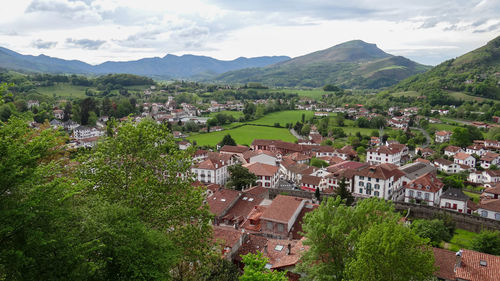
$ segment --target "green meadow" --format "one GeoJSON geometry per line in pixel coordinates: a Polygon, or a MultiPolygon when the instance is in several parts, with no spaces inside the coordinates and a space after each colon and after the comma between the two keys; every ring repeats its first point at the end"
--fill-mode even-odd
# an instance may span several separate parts
{"type": "Polygon", "coordinates": [[[254,139],[277,139],[289,142],[294,142],[296,139],[287,129],[283,128],[278,128],[259,126],[246,125],[233,129],[216,132],[212,132],[203,134],[198,134],[188,137],[188,140],[197,142],[197,145],[202,146],[206,145],[210,146],[214,146],[221,141],[226,134],[230,134],[237,144],[244,145],[251,145],[254,139]]]}

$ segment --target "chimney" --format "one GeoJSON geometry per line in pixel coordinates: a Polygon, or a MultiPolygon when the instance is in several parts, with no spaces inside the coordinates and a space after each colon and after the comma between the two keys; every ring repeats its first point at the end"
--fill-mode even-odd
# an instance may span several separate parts
{"type": "Polygon", "coordinates": [[[263,253],[266,254],[267,254],[268,248],[267,241],[265,245],[264,244],[263,253]]]}
{"type": "Polygon", "coordinates": [[[286,253],[286,255],[290,255],[291,253],[291,245],[292,244],[288,243],[286,253]]]}
{"type": "Polygon", "coordinates": [[[461,263],[462,255],[463,251],[461,249],[457,252],[456,253],[456,262],[455,266],[454,271],[456,271],[456,269],[461,267],[461,263]]]}

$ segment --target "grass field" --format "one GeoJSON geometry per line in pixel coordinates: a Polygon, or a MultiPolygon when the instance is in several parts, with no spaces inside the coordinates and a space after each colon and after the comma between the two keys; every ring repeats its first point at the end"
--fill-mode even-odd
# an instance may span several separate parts
{"type": "Polygon", "coordinates": [[[267,125],[272,126],[276,123],[280,123],[283,127],[287,123],[291,123],[295,124],[297,121],[301,121],[302,114],[305,114],[305,120],[307,120],[314,116],[314,111],[298,110],[289,110],[285,111],[273,112],[268,114],[259,119],[248,122],[248,123],[262,125],[267,125]]]}
{"type": "Polygon", "coordinates": [[[282,92],[284,92],[290,94],[295,94],[295,93],[299,95],[299,97],[305,97],[317,100],[321,99],[322,95],[327,94],[329,93],[324,91],[323,90],[318,88],[319,89],[302,90],[304,89],[281,89],[277,91],[282,92]]]}
{"type": "Polygon", "coordinates": [[[391,95],[395,97],[399,97],[403,96],[410,97],[417,97],[421,95],[418,92],[414,91],[405,91],[407,92],[402,92],[392,93],[391,95]]]}
{"type": "Polygon", "coordinates": [[[294,142],[296,139],[287,129],[283,128],[278,128],[258,126],[246,125],[241,127],[233,129],[216,132],[207,133],[203,134],[199,134],[188,137],[188,140],[192,141],[195,140],[197,144],[201,146],[205,145],[214,146],[221,141],[226,134],[230,134],[237,144],[244,145],[250,145],[254,139],[277,139],[289,142],[294,142]]]}
{"type": "Polygon", "coordinates": [[[473,202],[478,203],[479,203],[480,198],[480,194],[466,191],[463,191],[465,195],[466,195],[470,198],[471,198],[473,202]]]}
{"type": "Polygon", "coordinates": [[[489,101],[500,102],[497,100],[480,97],[468,95],[462,92],[447,91],[450,96],[460,100],[469,101],[476,101],[480,102],[485,101],[489,101]]]}
{"type": "Polygon", "coordinates": [[[230,115],[237,119],[244,116],[243,112],[241,111],[222,111],[218,112],[213,112],[209,114],[209,117],[216,117],[214,116],[220,113],[227,114],[225,115],[230,115]]]}
{"type": "Polygon", "coordinates": [[[53,86],[41,87],[37,87],[36,89],[40,94],[52,97],[54,95],[58,97],[75,99],[73,98],[85,98],[85,90],[90,87],[71,85],[67,83],[58,83],[53,86]]]}
{"type": "Polygon", "coordinates": [[[471,244],[474,239],[478,234],[476,233],[460,229],[455,229],[455,233],[450,242],[445,244],[445,248],[450,250],[453,251],[457,251],[464,248],[466,249],[470,249],[471,248],[471,244]]]}
{"type": "Polygon", "coordinates": [[[436,130],[441,130],[452,131],[456,128],[462,127],[460,126],[445,124],[429,124],[429,127],[432,127],[438,129],[436,130]]]}

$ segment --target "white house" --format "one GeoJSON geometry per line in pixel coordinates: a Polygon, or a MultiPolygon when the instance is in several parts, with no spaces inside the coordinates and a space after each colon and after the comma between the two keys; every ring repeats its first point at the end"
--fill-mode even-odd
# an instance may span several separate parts
{"type": "Polygon", "coordinates": [[[83,139],[91,138],[94,137],[98,137],[104,135],[104,132],[99,130],[95,127],[79,126],[73,130],[73,137],[78,140],[83,139]]]}
{"type": "Polygon", "coordinates": [[[434,164],[437,168],[439,170],[448,174],[451,174],[460,173],[462,170],[459,164],[457,164],[449,160],[444,159],[440,158],[442,159],[438,159],[434,160],[434,164]]]}
{"type": "Polygon", "coordinates": [[[495,199],[498,199],[500,196],[500,183],[497,183],[495,186],[491,187],[485,189],[481,195],[482,198],[487,197],[495,199]]]}
{"type": "Polygon", "coordinates": [[[372,165],[381,164],[387,163],[392,164],[399,166],[407,160],[405,160],[408,155],[408,149],[405,145],[399,144],[391,144],[388,146],[380,146],[371,148],[367,152],[366,161],[372,165]]]}
{"type": "Polygon", "coordinates": [[[276,166],[278,162],[278,158],[276,154],[272,152],[268,151],[258,151],[257,153],[249,157],[248,163],[260,163],[269,165],[276,166]]]}
{"type": "Polygon", "coordinates": [[[480,160],[480,164],[482,168],[487,169],[492,165],[494,165],[498,166],[500,162],[500,154],[488,151],[481,156],[480,160]]]}
{"type": "Polygon", "coordinates": [[[271,165],[256,162],[254,163],[242,165],[249,170],[249,172],[255,174],[257,177],[257,184],[261,186],[274,188],[276,184],[279,179],[279,168],[275,165],[271,165]]]}
{"type": "Polygon", "coordinates": [[[56,109],[58,110],[53,110],[53,114],[56,119],[62,120],[64,117],[64,111],[62,110],[56,109]]]}
{"type": "Polygon", "coordinates": [[[410,182],[404,187],[405,191],[404,202],[414,202],[418,204],[425,204],[431,206],[440,206],[440,198],[442,193],[442,189],[444,185],[433,173],[428,173],[410,182]]]}
{"type": "Polygon", "coordinates": [[[450,156],[454,157],[456,153],[460,152],[464,152],[462,148],[455,146],[450,146],[452,145],[448,146],[444,149],[444,154],[450,157],[450,156]]]}
{"type": "Polygon", "coordinates": [[[228,169],[229,163],[223,160],[211,159],[209,158],[197,164],[191,168],[192,176],[193,174],[194,179],[203,183],[213,183],[221,185],[225,185],[227,181],[229,176],[228,169]]]}
{"type": "Polygon", "coordinates": [[[439,207],[444,209],[451,210],[462,213],[466,213],[468,212],[468,208],[467,204],[469,200],[469,197],[463,193],[461,189],[453,188],[449,188],[449,189],[443,192],[440,198],[441,198],[439,207]]]}
{"type": "Polygon", "coordinates": [[[449,141],[452,134],[452,132],[446,131],[437,131],[435,134],[435,142],[438,143],[442,143],[447,142],[449,141]]]}
{"type": "Polygon", "coordinates": [[[500,220],[500,199],[487,199],[481,201],[478,206],[477,213],[482,217],[496,220],[500,220]]]}
{"type": "Polygon", "coordinates": [[[354,172],[354,186],[352,194],[359,197],[376,197],[388,200],[396,200],[401,194],[400,192],[402,188],[402,179],[405,174],[397,168],[397,166],[390,164],[381,164],[377,165],[371,165],[354,172]]]}
{"type": "Polygon", "coordinates": [[[483,144],[477,144],[477,143],[467,147],[466,149],[466,153],[471,154],[475,154],[479,156],[485,155],[486,151],[483,144]]]}
{"type": "Polygon", "coordinates": [[[467,166],[471,168],[474,168],[476,164],[476,159],[471,155],[467,153],[459,152],[455,154],[454,159],[454,163],[467,166]]]}

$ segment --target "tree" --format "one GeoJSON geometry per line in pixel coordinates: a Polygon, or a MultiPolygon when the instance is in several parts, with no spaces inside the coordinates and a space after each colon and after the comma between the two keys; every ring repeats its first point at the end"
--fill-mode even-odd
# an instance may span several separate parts
{"type": "Polygon", "coordinates": [[[82,256],[81,249],[85,247],[77,236],[81,229],[74,226],[78,218],[73,210],[77,204],[74,195],[80,191],[81,184],[69,177],[72,173],[68,159],[62,150],[65,140],[58,131],[52,130],[47,123],[37,130],[29,129],[26,120],[11,118],[8,123],[0,123],[0,201],[0,278],[7,280],[76,280],[83,279],[80,274],[85,274],[88,264],[82,256]]]}
{"type": "Polygon", "coordinates": [[[303,243],[311,247],[303,255],[301,261],[297,267],[297,271],[305,273],[304,280],[342,280],[345,276],[345,267],[355,256],[358,242],[362,234],[368,230],[371,226],[387,221],[397,223],[401,216],[395,212],[392,204],[376,198],[370,198],[362,200],[354,207],[350,207],[342,204],[341,197],[325,199],[318,209],[307,214],[302,225],[306,239],[303,243]]]}
{"type": "Polygon", "coordinates": [[[223,138],[221,142],[220,141],[220,146],[228,145],[235,146],[237,145],[235,141],[231,136],[230,134],[226,134],[223,138]]]}
{"type": "Polygon", "coordinates": [[[239,164],[235,165],[233,165],[228,167],[229,173],[230,173],[230,177],[227,185],[237,190],[241,190],[246,187],[251,186],[256,184],[257,176],[249,171],[248,169],[244,167],[239,164]]]}
{"type": "Polygon", "coordinates": [[[350,206],[353,204],[354,200],[354,198],[351,193],[347,188],[347,185],[346,180],[343,176],[342,178],[338,184],[339,186],[335,191],[335,195],[336,197],[340,197],[342,201],[345,205],[350,206]]]}
{"type": "MultiPolygon", "coordinates": [[[[139,220],[136,233],[144,226],[147,230],[144,235],[156,235],[161,232],[166,237],[152,237],[150,241],[162,239],[165,253],[175,266],[167,269],[173,280],[189,280],[201,265],[212,249],[210,221],[212,217],[204,203],[204,189],[193,186],[191,178],[184,176],[189,174],[191,159],[186,151],[180,151],[174,141],[173,137],[163,125],[159,125],[151,120],[144,120],[139,123],[123,122],[117,129],[116,135],[112,138],[108,137],[91,153],[81,156],[78,175],[89,184],[84,193],[95,197],[106,204],[124,207],[139,220]],[[172,251],[168,247],[168,241],[177,246],[172,251]]],[[[128,255],[119,255],[130,253],[124,249],[124,253],[111,253],[111,256],[123,263],[127,262],[128,255]]],[[[158,279],[166,278],[164,269],[150,272],[148,279],[152,278],[151,274],[156,274],[158,279]]],[[[153,257],[148,255],[147,261],[153,257]]]]}
{"type": "Polygon", "coordinates": [[[237,281],[240,274],[237,266],[230,261],[226,259],[219,256],[214,255],[213,257],[209,258],[207,262],[205,263],[203,267],[198,273],[199,279],[197,280],[204,281],[237,281]]]}
{"type": "Polygon", "coordinates": [[[423,219],[421,220],[415,220],[412,224],[412,228],[416,234],[423,238],[427,238],[430,239],[431,245],[435,247],[439,246],[442,241],[446,241],[448,242],[451,240],[452,236],[445,225],[443,221],[438,219],[428,220],[423,219]]]}
{"type": "Polygon", "coordinates": [[[265,267],[268,262],[268,258],[263,257],[262,251],[255,254],[251,253],[242,256],[243,263],[245,264],[244,269],[244,273],[240,276],[239,280],[242,281],[287,281],[286,272],[272,271],[265,267]]]}
{"type": "Polygon", "coordinates": [[[304,136],[305,136],[309,135],[311,128],[312,127],[308,124],[304,125],[301,129],[300,134],[304,136]]]}
{"type": "Polygon", "coordinates": [[[87,125],[89,120],[90,113],[91,111],[95,111],[96,107],[95,101],[94,99],[89,97],[84,99],[80,101],[79,106],[80,104],[80,116],[79,114],[81,124],[83,125],[87,125]]]}
{"type": "Polygon", "coordinates": [[[377,281],[382,280],[396,281],[419,280],[431,280],[436,269],[434,266],[434,256],[432,250],[427,244],[427,240],[419,237],[412,230],[405,226],[393,221],[387,221],[370,228],[367,232],[363,234],[357,246],[355,258],[348,263],[346,267],[346,272],[349,280],[377,281]]]}
{"type": "Polygon", "coordinates": [[[484,230],[472,240],[471,246],[473,250],[494,255],[500,255],[500,231],[490,231],[484,230]]]}
{"type": "Polygon", "coordinates": [[[329,166],[329,164],[325,161],[314,157],[310,159],[310,165],[315,167],[320,168],[329,166]]]}
{"type": "Polygon", "coordinates": [[[71,102],[67,101],[69,102],[66,102],[63,112],[64,112],[63,121],[68,121],[71,117],[72,110],[72,106],[71,102]]]}
{"type": "Polygon", "coordinates": [[[315,191],[315,197],[317,201],[320,201],[320,193],[319,188],[316,188],[315,191]]]}
{"type": "Polygon", "coordinates": [[[332,84],[326,84],[323,88],[324,92],[325,91],[333,92],[340,91],[342,90],[338,87],[332,84]]]}

